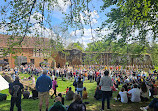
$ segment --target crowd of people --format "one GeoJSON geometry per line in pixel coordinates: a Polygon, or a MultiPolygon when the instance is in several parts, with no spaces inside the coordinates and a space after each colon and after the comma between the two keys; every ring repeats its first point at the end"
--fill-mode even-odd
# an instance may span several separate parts
{"type": "Polygon", "coordinates": [[[15,73],[12,76],[14,82],[10,84],[9,89],[11,96],[12,94],[10,111],[13,111],[14,102],[18,108],[18,111],[21,111],[21,94],[23,94],[25,99],[28,99],[30,96],[30,92],[28,91],[28,87],[26,87],[24,92],[24,86],[20,82],[18,76],[15,76],[19,73],[28,73],[33,74],[29,78],[25,78],[31,80],[32,80],[32,84],[35,84],[35,88],[31,89],[33,94],[31,98],[35,99],[39,98],[39,110],[42,111],[42,106],[45,99],[46,111],[58,111],[59,108],[63,111],[86,111],[86,105],[81,101],[88,98],[88,94],[85,87],[83,87],[85,80],[89,80],[89,82],[95,81],[97,84],[94,96],[95,100],[102,100],[102,108],[99,110],[104,110],[105,98],[107,101],[107,109],[111,109],[110,104],[110,99],[114,91],[118,91],[117,97],[112,97],[117,101],[124,103],[135,102],[143,102],[150,101],[151,98],[154,98],[149,105],[149,106],[139,108],[145,111],[150,108],[155,108],[153,109],[158,110],[158,99],[153,97],[157,94],[157,89],[158,83],[157,79],[158,79],[156,70],[152,72],[153,66],[130,66],[124,67],[120,65],[116,66],[102,66],[104,65],[99,66],[95,65],[87,66],[74,66],[70,68],[56,68],[52,69],[48,67],[44,67],[36,68],[33,66],[25,65],[18,68],[16,67],[14,70],[15,73]],[[65,99],[61,93],[57,94],[57,90],[58,86],[57,80],[59,77],[64,81],[65,79],[73,81],[73,85],[75,88],[75,92],[73,92],[71,87],[67,87],[65,99]],[[49,109],[49,93],[50,89],[53,89],[53,93],[51,96],[52,99],[55,95],[55,102],[49,109]],[[69,100],[75,100],[68,106],[64,106],[64,99],[69,100]],[[143,71],[143,67],[150,68],[148,72],[143,71]],[[34,75],[38,76],[36,83],[35,79],[34,75]]]}

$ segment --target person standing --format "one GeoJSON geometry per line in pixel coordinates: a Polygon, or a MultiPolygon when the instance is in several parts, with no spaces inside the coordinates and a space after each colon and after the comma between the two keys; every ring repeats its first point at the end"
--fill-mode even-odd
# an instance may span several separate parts
{"type": "Polygon", "coordinates": [[[15,74],[12,75],[13,81],[15,81],[15,74]]]}
{"type": "Polygon", "coordinates": [[[22,85],[19,81],[19,77],[16,77],[14,82],[9,84],[9,92],[11,95],[11,104],[10,111],[13,111],[15,102],[18,109],[18,111],[19,111],[23,110],[21,108],[21,96],[23,92],[23,87],[24,89],[23,84],[22,85]]]}
{"type": "Polygon", "coordinates": [[[35,87],[35,77],[36,76],[32,75],[32,83],[35,87]]]}
{"type": "Polygon", "coordinates": [[[93,77],[92,74],[93,76],[93,71],[91,69],[89,72],[89,77],[91,83],[92,81],[93,77]]]}
{"type": "Polygon", "coordinates": [[[41,76],[37,78],[36,85],[36,89],[38,92],[39,102],[40,100],[39,105],[39,110],[42,111],[42,107],[43,101],[45,98],[46,106],[46,111],[48,111],[49,99],[49,91],[52,87],[52,82],[50,77],[48,75],[47,77],[47,72],[48,71],[44,70],[42,75],[41,76]]]}
{"type": "Polygon", "coordinates": [[[111,93],[112,89],[111,88],[113,84],[112,83],[112,79],[107,75],[109,75],[109,71],[106,70],[104,73],[104,75],[101,79],[99,85],[101,86],[102,96],[102,109],[100,110],[104,110],[105,97],[107,100],[107,109],[111,109],[110,106],[110,98],[112,91],[111,93]]]}
{"type": "Polygon", "coordinates": [[[56,76],[52,83],[53,85],[52,90],[53,88],[54,92],[52,96],[50,97],[53,98],[54,94],[56,96],[57,95],[56,92],[58,86],[57,83],[57,78],[56,76]]]}
{"type": "Polygon", "coordinates": [[[77,83],[77,94],[81,93],[80,94],[81,99],[82,97],[83,85],[83,81],[82,83],[80,76],[77,83]]]}

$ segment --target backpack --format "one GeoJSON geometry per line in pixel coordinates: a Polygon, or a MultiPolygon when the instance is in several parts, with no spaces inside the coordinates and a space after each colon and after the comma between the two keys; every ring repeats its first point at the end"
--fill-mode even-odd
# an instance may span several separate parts
{"type": "Polygon", "coordinates": [[[73,85],[75,87],[77,87],[77,83],[76,80],[74,80],[73,85]]]}
{"type": "Polygon", "coordinates": [[[12,96],[14,97],[18,97],[20,90],[20,86],[18,85],[14,85],[12,91],[12,96]]]}
{"type": "Polygon", "coordinates": [[[78,81],[77,84],[77,88],[83,88],[83,82],[82,81],[78,81]]]}

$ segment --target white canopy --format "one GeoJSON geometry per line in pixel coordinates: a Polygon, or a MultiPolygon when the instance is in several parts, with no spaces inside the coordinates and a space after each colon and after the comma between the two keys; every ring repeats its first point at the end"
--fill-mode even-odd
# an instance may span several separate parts
{"type": "Polygon", "coordinates": [[[0,91],[6,89],[10,88],[9,87],[9,84],[0,74],[0,91]]]}

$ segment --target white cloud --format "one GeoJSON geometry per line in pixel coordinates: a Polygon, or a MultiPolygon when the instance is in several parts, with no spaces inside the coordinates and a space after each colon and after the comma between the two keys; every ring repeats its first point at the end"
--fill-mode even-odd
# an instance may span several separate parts
{"type": "Polygon", "coordinates": [[[92,24],[97,24],[98,23],[97,19],[92,19],[91,24],[94,25],[92,24]]]}
{"type": "Polygon", "coordinates": [[[28,30],[33,31],[27,36],[34,36],[38,34],[40,38],[41,37],[51,38],[55,39],[56,38],[56,34],[51,30],[42,26],[39,25],[41,24],[36,24],[28,30]]]}
{"type": "MultiPolygon", "coordinates": [[[[90,23],[91,20],[91,24],[93,25],[98,23],[97,18],[98,20],[99,16],[96,10],[92,11],[93,12],[89,12],[86,10],[82,13],[80,13],[80,16],[82,24],[86,24],[86,22],[90,23]],[[89,18],[90,16],[90,21],[89,22],[89,18]]],[[[75,19],[74,17],[74,21],[79,21],[79,18],[76,17],[75,19]]]]}
{"type": "Polygon", "coordinates": [[[101,40],[101,37],[104,35],[108,35],[111,31],[106,29],[106,28],[100,32],[96,32],[95,30],[97,29],[92,29],[92,33],[92,34],[91,34],[91,29],[84,29],[84,32],[83,37],[82,34],[83,32],[80,30],[76,30],[76,34],[75,31],[72,31],[71,33],[72,39],[73,37],[73,42],[75,42],[79,41],[79,42],[84,44],[85,47],[87,47],[87,44],[93,42],[93,40],[101,40]],[[92,39],[92,35],[93,34],[93,37],[92,39]]]}
{"type": "Polygon", "coordinates": [[[70,43],[68,42],[72,40],[69,38],[67,39],[69,40],[65,40],[65,38],[66,34],[64,33],[65,36],[64,36],[59,32],[56,33],[58,34],[55,33],[56,31],[55,32],[52,30],[48,28],[41,26],[39,25],[41,24],[36,24],[28,30],[33,31],[27,36],[36,37],[38,34],[38,37],[41,37],[50,38],[56,41],[60,41],[60,42],[64,44],[62,45],[66,45],[66,43],[70,43]]]}
{"type": "Polygon", "coordinates": [[[7,33],[6,28],[2,27],[0,27],[0,32],[3,33],[7,33]]]}
{"type": "MultiPolygon", "coordinates": [[[[30,16],[30,22],[32,23],[36,23],[42,21],[42,14],[38,13],[40,12],[35,12],[34,14],[30,16]]],[[[43,21],[45,19],[44,17],[43,21]]]]}
{"type": "Polygon", "coordinates": [[[38,22],[42,21],[42,14],[38,13],[40,12],[35,12],[32,16],[31,14],[30,22],[33,23],[38,23],[33,25],[35,26],[32,26],[29,30],[32,32],[27,36],[34,36],[38,35],[40,37],[53,38],[55,40],[57,36],[56,35],[52,30],[43,26],[40,26],[40,24],[38,22]]]}
{"type": "Polygon", "coordinates": [[[68,0],[54,0],[50,2],[49,2],[51,6],[51,10],[52,9],[55,11],[61,11],[66,12],[68,8],[71,4],[72,3],[68,0]]]}

